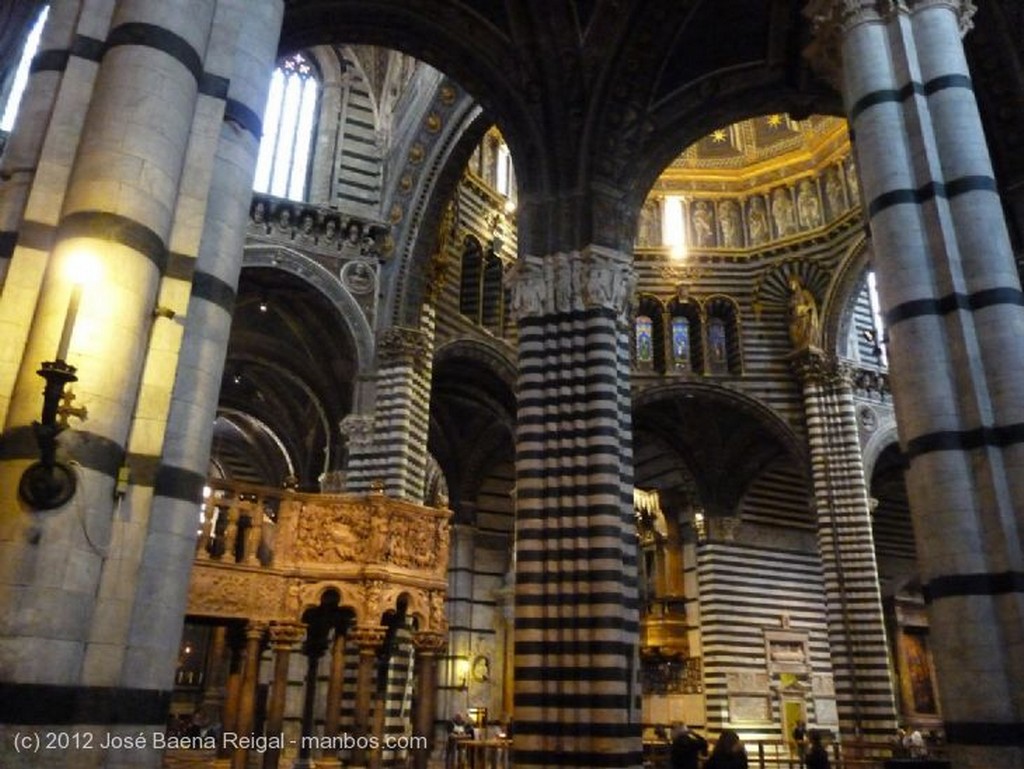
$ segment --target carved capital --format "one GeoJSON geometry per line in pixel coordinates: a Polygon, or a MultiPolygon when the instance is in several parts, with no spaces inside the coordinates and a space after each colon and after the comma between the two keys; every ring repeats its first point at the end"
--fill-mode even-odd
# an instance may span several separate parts
{"type": "Polygon", "coordinates": [[[346,635],[346,639],[351,641],[357,645],[361,650],[372,651],[376,651],[382,645],[386,632],[386,628],[379,626],[365,626],[361,625],[349,630],[346,635]]]}
{"type": "Polygon", "coordinates": [[[413,636],[412,641],[417,654],[438,654],[446,648],[447,644],[447,639],[446,634],[440,632],[430,631],[418,631],[413,636]]]}
{"type": "Polygon", "coordinates": [[[512,294],[512,314],[517,321],[530,317],[539,317],[595,308],[611,308],[620,318],[625,316],[631,303],[636,280],[632,266],[619,252],[591,247],[588,251],[554,255],[546,258],[524,256],[507,274],[506,283],[512,294]]]}
{"type": "Polygon", "coordinates": [[[294,647],[304,640],[306,631],[305,627],[302,623],[282,622],[271,622],[269,628],[270,643],[272,648],[277,649],[284,649],[294,647]]]}
{"type": "Polygon", "coordinates": [[[828,357],[823,351],[815,348],[806,348],[790,355],[790,362],[795,375],[803,385],[813,384],[820,385],[828,383],[833,378],[835,371],[835,362],[828,357]]]}
{"type": "Polygon", "coordinates": [[[803,13],[810,20],[814,38],[812,44],[804,51],[804,55],[818,74],[840,88],[839,76],[841,69],[841,42],[846,33],[855,26],[870,22],[885,22],[901,14],[916,12],[935,7],[948,8],[958,17],[961,37],[973,28],[973,18],[977,10],[974,0],[808,0],[803,13]]]}
{"type": "Polygon", "coordinates": [[[264,621],[249,621],[246,626],[245,631],[245,636],[247,641],[257,640],[258,641],[262,641],[268,630],[268,623],[264,621]]]}
{"type": "Polygon", "coordinates": [[[429,341],[426,333],[418,329],[399,327],[392,327],[384,331],[381,335],[378,348],[381,360],[385,362],[397,362],[403,360],[410,360],[415,363],[426,360],[429,353],[429,341]]]}
{"type": "Polygon", "coordinates": [[[373,445],[373,435],[374,419],[372,415],[350,414],[341,420],[339,427],[340,432],[347,437],[349,449],[366,449],[373,445]]]}

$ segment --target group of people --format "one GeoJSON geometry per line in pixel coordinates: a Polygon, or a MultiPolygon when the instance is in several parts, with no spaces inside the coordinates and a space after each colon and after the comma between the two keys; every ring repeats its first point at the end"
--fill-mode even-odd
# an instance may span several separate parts
{"type": "Polygon", "coordinates": [[[708,741],[682,723],[674,728],[669,757],[669,769],[698,769],[700,756],[709,756],[703,764],[704,769],[748,769],[748,759],[745,748],[737,733],[732,730],[724,730],[708,755],[708,741]]]}
{"type": "MultiPolygon", "coordinates": [[[[684,725],[678,725],[673,732],[669,764],[670,769],[698,769],[700,756],[708,756],[703,765],[704,769],[748,769],[748,759],[745,747],[737,733],[729,729],[722,731],[709,756],[707,740],[684,725]]],[[[814,729],[808,730],[801,720],[793,731],[793,738],[801,766],[807,769],[830,769],[830,761],[820,732],[814,729]]]]}

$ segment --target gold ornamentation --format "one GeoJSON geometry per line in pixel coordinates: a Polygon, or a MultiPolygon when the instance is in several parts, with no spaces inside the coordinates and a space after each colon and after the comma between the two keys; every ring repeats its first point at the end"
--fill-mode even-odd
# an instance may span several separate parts
{"type": "Polygon", "coordinates": [[[419,631],[413,634],[412,641],[417,653],[422,654],[438,654],[446,648],[447,644],[447,637],[445,633],[434,631],[419,631]]]}

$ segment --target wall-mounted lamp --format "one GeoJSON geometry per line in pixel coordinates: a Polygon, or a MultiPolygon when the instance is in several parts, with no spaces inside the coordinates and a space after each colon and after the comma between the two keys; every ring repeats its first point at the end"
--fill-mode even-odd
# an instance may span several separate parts
{"type": "Polygon", "coordinates": [[[470,669],[470,662],[468,658],[464,657],[459,657],[456,661],[455,669],[456,677],[458,681],[458,688],[462,690],[468,690],[468,680],[470,669]]]}
{"type": "Polygon", "coordinates": [[[693,524],[696,535],[698,544],[704,544],[707,539],[707,523],[704,512],[701,509],[694,512],[693,524]]]}
{"type": "MultiPolygon", "coordinates": [[[[59,341],[55,361],[43,361],[37,373],[45,382],[41,420],[33,423],[41,458],[25,470],[19,483],[19,495],[25,503],[37,510],[49,510],[62,506],[71,499],[76,489],[75,471],[67,464],[57,460],[57,436],[67,427],[58,419],[73,396],[65,393],[65,386],[77,380],[75,366],[68,364],[66,360],[82,297],[84,280],[89,276],[90,265],[81,258],[72,258],[72,287],[59,341]]],[[[77,416],[84,416],[84,409],[74,409],[77,416]]]]}

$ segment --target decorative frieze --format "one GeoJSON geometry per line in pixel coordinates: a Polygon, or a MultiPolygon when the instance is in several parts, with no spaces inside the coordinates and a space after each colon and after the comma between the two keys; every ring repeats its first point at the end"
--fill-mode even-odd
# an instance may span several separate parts
{"type": "Polygon", "coordinates": [[[515,320],[599,308],[611,309],[620,317],[624,317],[631,304],[636,280],[632,267],[620,253],[593,248],[588,251],[560,254],[545,258],[527,256],[520,259],[507,274],[506,283],[512,293],[512,313],[515,320]]]}

